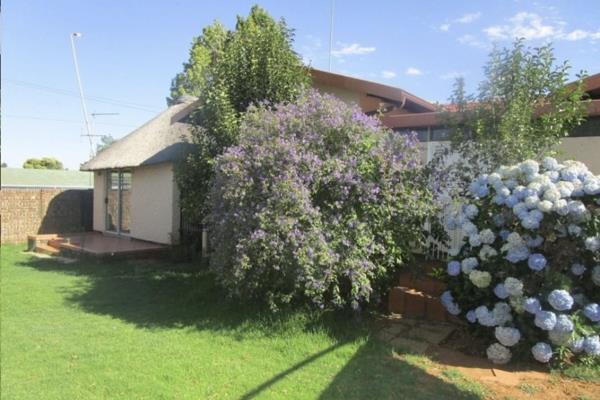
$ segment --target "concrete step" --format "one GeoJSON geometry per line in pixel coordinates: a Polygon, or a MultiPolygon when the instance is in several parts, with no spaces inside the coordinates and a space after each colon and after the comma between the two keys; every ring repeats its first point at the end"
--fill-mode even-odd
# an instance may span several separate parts
{"type": "Polygon", "coordinates": [[[57,255],[61,252],[57,248],[47,245],[49,244],[40,243],[35,246],[34,251],[34,252],[49,255],[57,255]]]}

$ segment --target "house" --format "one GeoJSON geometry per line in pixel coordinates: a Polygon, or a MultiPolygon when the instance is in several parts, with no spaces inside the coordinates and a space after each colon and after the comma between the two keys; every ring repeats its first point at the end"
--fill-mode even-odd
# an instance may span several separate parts
{"type": "MultiPolygon", "coordinates": [[[[170,244],[178,242],[181,220],[178,189],[174,174],[175,164],[184,157],[190,145],[191,125],[186,121],[191,112],[199,106],[195,98],[185,97],[148,122],[113,144],[82,166],[81,170],[94,172],[94,204],[93,227],[94,231],[130,237],[158,243],[170,244]]],[[[363,111],[371,114],[380,110],[387,112],[408,113],[435,112],[436,106],[410,93],[398,88],[319,70],[312,69],[313,86],[322,91],[331,93],[349,102],[359,104],[363,111]]]]}
{"type": "MultiPolygon", "coordinates": [[[[95,231],[165,244],[178,243],[182,218],[179,205],[179,194],[174,175],[175,164],[184,157],[190,146],[191,126],[188,122],[188,115],[200,105],[195,98],[185,97],[142,126],[116,142],[82,166],[81,170],[94,171],[94,200],[93,227],[95,231]]],[[[313,86],[319,90],[333,94],[347,102],[358,104],[366,114],[382,112],[384,125],[399,131],[416,130],[421,141],[423,161],[429,160],[436,146],[447,140],[448,133],[442,125],[438,106],[402,89],[382,84],[320,70],[312,69],[313,86]]],[[[600,168],[600,159],[595,155],[600,147],[600,130],[595,135],[567,138],[565,150],[571,152],[570,156],[588,163],[591,169],[597,172],[600,168]]],[[[600,101],[597,96],[598,78],[586,82],[593,99],[589,111],[594,124],[600,114],[600,101]]]]}
{"type": "MultiPolygon", "coordinates": [[[[559,158],[566,159],[575,159],[586,164],[593,173],[600,174],[600,73],[584,78],[584,89],[590,100],[587,106],[587,120],[579,126],[567,137],[563,141],[559,148],[559,158]]],[[[446,143],[449,138],[449,132],[443,125],[443,113],[437,110],[432,112],[410,114],[394,111],[386,114],[382,121],[385,125],[399,132],[416,131],[421,144],[423,162],[429,161],[438,148],[446,143]]]]}

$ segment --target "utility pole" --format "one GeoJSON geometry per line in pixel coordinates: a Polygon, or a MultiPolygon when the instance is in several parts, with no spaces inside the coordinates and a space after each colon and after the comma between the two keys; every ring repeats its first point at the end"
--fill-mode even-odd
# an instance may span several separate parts
{"type": "Polygon", "coordinates": [[[78,38],[82,37],[82,33],[77,32],[70,34],[70,40],[73,58],[78,85],[82,107],[83,116],[86,129],[86,135],[89,139],[90,151],[90,159],[94,156],[93,141],[93,135],[87,111],[81,80],[78,63],[75,45],[74,38],[78,38]]]}
{"type": "Polygon", "coordinates": [[[332,57],[333,37],[333,32],[334,16],[334,12],[335,0],[331,0],[330,26],[329,45],[329,72],[331,72],[332,62],[332,57]]]}

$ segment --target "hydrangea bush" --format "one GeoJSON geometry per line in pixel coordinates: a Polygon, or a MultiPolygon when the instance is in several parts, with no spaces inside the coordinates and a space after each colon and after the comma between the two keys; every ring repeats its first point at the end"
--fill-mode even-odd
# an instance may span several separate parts
{"type": "Polygon", "coordinates": [[[309,90],[295,102],[275,106],[261,105],[249,109],[242,124],[239,145],[230,148],[217,160],[215,182],[210,195],[211,214],[208,221],[212,251],[210,264],[221,282],[234,297],[265,299],[274,309],[295,299],[308,299],[318,306],[351,306],[356,309],[363,303],[380,301],[392,282],[397,268],[411,256],[410,249],[424,239],[423,223],[432,213],[432,197],[421,182],[418,142],[414,136],[397,134],[383,127],[376,118],[365,115],[356,107],[348,105],[332,96],[309,90]]]}
{"type": "Polygon", "coordinates": [[[446,229],[460,229],[463,235],[462,246],[453,250],[447,268],[448,291],[443,294],[442,301],[450,314],[464,317],[475,331],[489,338],[488,359],[497,364],[508,363],[513,356],[529,356],[542,363],[582,359],[598,361],[600,354],[600,178],[592,174],[583,163],[572,161],[560,162],[548,156],[541,164],[530,159],[514,166],[501,167],[492,174],[479,176],[470,186],[468,202],[461,204],[449,204],[445,218],[446,229]]]}

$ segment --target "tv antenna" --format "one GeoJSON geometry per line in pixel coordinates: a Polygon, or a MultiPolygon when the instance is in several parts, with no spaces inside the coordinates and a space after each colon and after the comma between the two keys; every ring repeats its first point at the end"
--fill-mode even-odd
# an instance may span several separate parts
{"type": "Polygon", "coordinates": [[[70,34],[70,41],[75,70],[79,91],[81,101],[82,109],[86,131],[86,134],[81,136],[87,136],[89,141],[90,151],[90,159],[94,156],[93,141],[92,137],[97,136],[92,133],[92,128],[89,119],[84,95],[81,80],[75,45],[74,38],[82,38],[82,33],[76,32],[70,34]]]}

